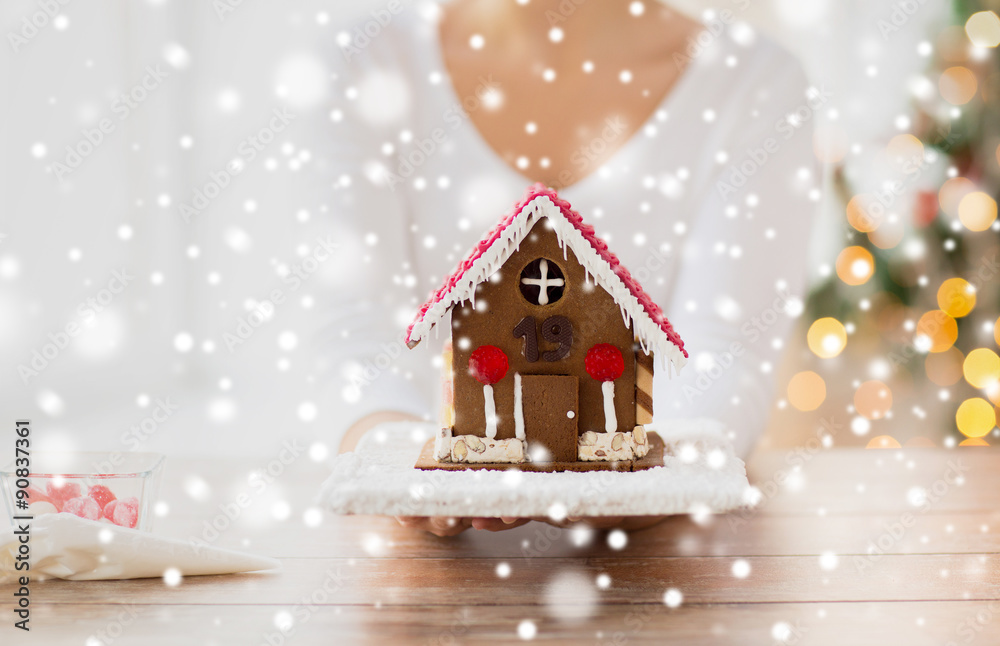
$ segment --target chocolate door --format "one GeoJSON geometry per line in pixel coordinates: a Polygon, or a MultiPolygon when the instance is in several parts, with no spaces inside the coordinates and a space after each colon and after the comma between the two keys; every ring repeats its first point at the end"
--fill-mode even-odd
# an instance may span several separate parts
{"type": "Polygon", "coordinates": [[[548,375],[522,375],[522,400],[525,435],[529,448],[529,452],[535,455],[534,447],[540,445],[548,451],[549,459],[554,462],[569,462],[577,460],[578,430],[578,395],[579,389],[578,378],[574,376],[548,375]]]}

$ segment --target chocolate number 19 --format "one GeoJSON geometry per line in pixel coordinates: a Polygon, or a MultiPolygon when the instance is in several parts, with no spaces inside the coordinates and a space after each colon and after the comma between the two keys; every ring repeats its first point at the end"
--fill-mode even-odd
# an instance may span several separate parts
{"type": "MultiPolygon", "coordinates": [[[[569,355],[573,340],[573,330],[571,322],[565,316],[552,316],[544,320],[541,326],[541,335],[544,340],[559,344],[556,349],[544,352],[541,356],[545,360],[551,362],[560,360],[569,355]]],[[[513,337],[524,339],[523,355],[528,362],[537,362],[539,357],[537,331],[535,318],[531,316],[525,316],[513,330],[513,337]]]]}

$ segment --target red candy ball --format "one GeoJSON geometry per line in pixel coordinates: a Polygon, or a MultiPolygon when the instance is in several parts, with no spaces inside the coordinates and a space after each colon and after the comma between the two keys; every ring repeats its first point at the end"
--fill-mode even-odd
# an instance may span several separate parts
{"type": "Polygon", "coordinates": [[[66,501],[63,507],[62,511],[84,518],[91,520],[98,520],[101,513],[101,509],[96,501],[89,497],[80,496],[66,501]]]}
{"type": "Polygon", "coordinates": [[[67,501],[81,496],[81,488],[79,484],[65,481],[57,485],[55,480],[48,482],[46,489],[46,493],[56,506],[60,507],[67,501]]]}
{"type": "Polygon", "coordinates": [[[614,345],[603,343],[594,346],[588,351],[585,360],[585,367],[588,374],[594,379],[604,382],[617,380],[624,372],[624,361],[621,351],[614,345]]]}
{"type": "Polygon", "coordinates": [[[91,487],[88,493],[88,496],[94,499],[99,505],[102,510],[106,507],[108,503],[116,499],[116,497],[106,486],[100,485],[96,485],[91,487]]]}
{"type": "Polygon", "coordinates": [[[469,359],[469,373],[484,385],[492,385],[500,381],[505,375],[509,367],[507,355],[497,347],[489,345],[482,345],[472,352],[469,359]]]}
{"type": "Polygon", "coordinates": [[[113,511],[113,517],[111,520],[117,525],[129,528],[135,528],[137,523],[138,511],[138,498],[132,497],[118,502],[113,511]]]}
{"type": "Polygon", "coordinates": [[[26,490],[29,504],[37,502],[49,502],[58,508],[61,505],[58,505],[48,496],[38,489],[30,485],[26,490]]]}

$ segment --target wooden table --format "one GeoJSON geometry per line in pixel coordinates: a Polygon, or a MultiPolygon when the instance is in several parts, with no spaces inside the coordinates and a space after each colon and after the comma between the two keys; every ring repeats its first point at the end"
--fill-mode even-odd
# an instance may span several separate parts
{"type": "Polygon", "coordinates": [[[519,631],[536,630],[535,641],[583,644],[677,643],[682,644],[998,644],[1000,638],[1000,454],[992,449],[954,449],[790,451],[761,454],[750,463],[750,477],[764,491],[761,506],[753,512],[705,519],[674,517],[655,528],[632,533],[624,550],[609,547],[607,533],[559,529],[537,523],[503,533],[467,532],[459,538],[444,539],[399,528],[392,519],[325,516],[317,527],[307,526],[302,517],[326,470],[301,456],[259,494],[247,484],[247,474],[268,463],[169,460],[162,497],[171,504],[168,516],[158,520],[157,532],[180,537],[201,536],[207,520],[223,518],[218,506],[250,491],[251,503],[214,543],[280,557],[285,567],[278,572],[185,579],[177,588],[158,580],[35,583],[31,635],[12,630],[11,587],[0,588],[0,644],[89,644],[158,644],[445,644],[519,641],[519,631]],[[678,589],[684,601],[674,609],[663,603],[666,590],[678,589]],[[187,493],[207,483],[210,495],[197,503],[187,493]],[[291,631],[278,630],[291,617],[291,631]]]}

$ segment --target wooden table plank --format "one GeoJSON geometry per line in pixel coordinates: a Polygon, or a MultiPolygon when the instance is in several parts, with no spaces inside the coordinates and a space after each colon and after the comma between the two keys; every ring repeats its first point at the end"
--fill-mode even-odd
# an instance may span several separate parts
{"type": "Polygon", "coordinates": [[[963,448],[951,450],[933,449],[883,450],[841,449],[812,454],[802,448],[788,453],[765,453],[753,458],[748,467],[749,481],[763,492],[763,497],[754,514],[818,514],[900,513],[904,511],[916,511],[924,507],[933,512],[990,511],[1000,508],[1000,487],[993,486],[1000,471],[1000,450],[989,448],[978,451],[963,448]]]}
{"type": "MultiPolygon", "coordinates": [[[[855,646],[899,644],[910,646],[937,646],[972,643],[985,645],[1000,643],[1000,602],[806,603],[735,605],[684,605],[673,610],[661,604],[583,608],[557,605],[542,607],[530,605],[458,607],[444,612],[430,606],[388,607],[355,606],[339,607],[157,605],[136,607],[100,605],[36,605],[33,635],[27,640],[4,623],[0,627],[0,643],[80,646],[88,637],[105,635],[115,646],[173,646],[177,644],[285,644],[299,646],[342,644],[421,644],[427,646],[454,644],[519,643],[518,626],[528,620],[536,626],[536,642],[548,644],[591,644],[597,646],[622,646],[626,644],[681,644],[693,646],[776,644],[775,630],[791,636],[787,643],[799,646],[855,646]],[[284,635],[275,624],[279,613],[289,614],[296,620],[284,635]]],[[[7,615],[7,608],[0,605],[0,614],[7,615]]]]}
{"type": "MultiPolygon", "coordinates": [[[[914,514],[900,535],[901,514],[849,516],[757,515],[726,514],[698,522],[687,516],[670,517],[653,529],[630,533],[628,554],[649,555],[713,556],[816,555],[829,551],[841,554],[866,554],[873,545],[888,554],[1000,552],[1000,511],[928,513],[914,514]]],[[[498,557],[553,558],[583,555],[611,557],[621,553],[607,546],[607,532],[566,529],[535,523],[500,533],[470,531],[448,540],[403,528],[392,519],[377,517],[342,517],[327,515],[318,527],[308,527],[297,514],[285,523],[234,522],[212,542],[221,547],[250,550],[275,557],[322,557],[331,555],[359,558],[385,555],[397,558],[443,558],[498,557]],[[295,533],[295,542],[289,542],[289,533],[295,533]]],[[[206,519],[168,519],[156,530],[164,535],[186,540],[208,540],[216,533],[205,529],[206,519]]]]}
{"type": "MultiPolygon", "coordinates": [[[[689,603],[746,603],[810,601],[871,601],[1000,599],[1000,555],[889,555],[858,565],[854,557],[842,556],[832,569],[824,569],[820,557],[749,557],[750,577],[736,578],[732,571],[734,558],[715,557],[506,559],[285,559],[282,572],[186,578],[182,587],[170,588],[157,578],[122,583],[111,581],[83,582],[53,581],[35,584],[32,599],[44,603],[163,603],[290,604],[323,588],[329,604],[431,605],[444,606],[544,603],[547,588],[560,585],[568,575],[589,594],[600,574],[608,575],[613,585],[600,595],[604,604],[657,603],[669,587],[681,589],[689,603]],[[508,578],[497,577],[497,564],[506,562],[512,571],[508,578]]],[[[0,599],[8,595],[9,586],[0,587],[0,599]]]]}

